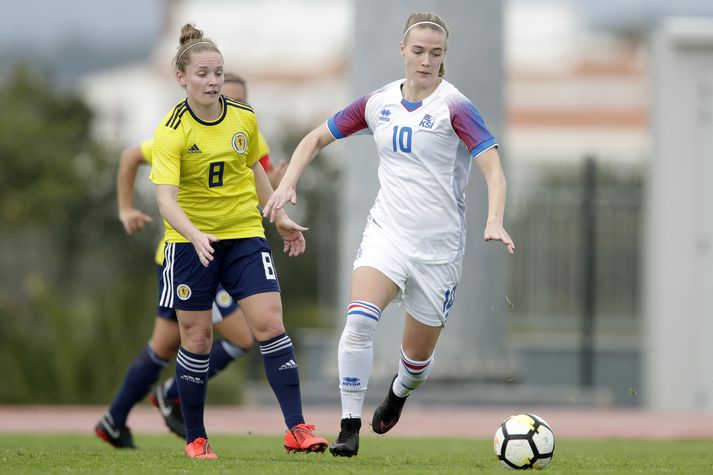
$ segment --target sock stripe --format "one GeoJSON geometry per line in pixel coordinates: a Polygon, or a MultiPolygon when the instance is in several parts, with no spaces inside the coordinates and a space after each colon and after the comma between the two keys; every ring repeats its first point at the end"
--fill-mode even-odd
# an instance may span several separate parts
{"type": "Polygon", "coordinates": [[[379,318],[373,314],[357,310],[350,310],[347,314],[347,316],[352,316],[359,315],[367,317],[379,322],[379,318]]]}
{"type": "Polygon", "coordinates": [[[352,301],[348,307],[347,317],[352,316],[358,315],[367,317],[372,319],[378,322],[381,316],[381,311],[375,306],[367,302],[361,301],[352,301]]]}
{"type": "Polygon", "coordinates": [[[292,346],[292,342],[288,335],[285,334],[283,337],[278,337],[278,340],[270,343],[260,343],[261,354],[265,355],[268,354],[274,353],[276,352],[292,346]]]}
{"type": "Polygon", "coordinates": [[[180,366],[189,371],[199,373],[204,373],[208,372],[210,359],[208,354],[204,359],[193,358],[187,355],[180,349],[177,356],[177,361],[180,366]]]}
{"type": "Polygon", "coordinates": [[[428,359],[424,361],[417,361],[409,359],[404,353],[401,349],[401,362],[404,367],[406,371],[413,375],[419,375],[423,373],[428,367],[433,359],[433,355],[428,359]]]}
{"type": "Polygon", "coordinates": [[[377,306],[366,301],[356,300],[350,303],[349,307],[351,308],[352,305],[359,305],[365,307],[366,307],[379,315],[381,315],[381,311],[377,306]]]}

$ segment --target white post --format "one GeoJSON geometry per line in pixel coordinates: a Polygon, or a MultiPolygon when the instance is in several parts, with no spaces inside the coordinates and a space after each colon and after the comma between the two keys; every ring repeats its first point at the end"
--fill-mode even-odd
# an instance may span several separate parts
{"type": "Polygon", "coordinates": [[[652,125],[654,142],[647,183],[646,215],[644,230],[643,315],[645,324],[644,367],[644,398],[648,406],[657,409],[713,409],[713,240],[713,19],[671,19],[663,24],[653,36],[652,49],[652,125]]]}

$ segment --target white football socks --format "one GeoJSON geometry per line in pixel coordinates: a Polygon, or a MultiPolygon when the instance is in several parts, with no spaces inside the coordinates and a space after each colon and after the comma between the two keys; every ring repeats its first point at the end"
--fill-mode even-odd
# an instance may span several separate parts
{"type": "Polygon", "coordinates": [[[376,306],[366,301],[352,301],[348,308],[346,325],[339,341],[338,354],[338,361],[342,407],[342,418],[361,418],[363,403],[372,367],[373,357],[373,337],[381,315],[381,310],[376,306]]]}
{"type": "Polygon", "coordinates": [[[397,378],[393,381],[392,389],[395,394],[400,397],[405,397],[424,383],[427,379],[433,365],[434,359],[434,355],[423,361],[418,361],[407,357],[402,348],[397,378]]]}

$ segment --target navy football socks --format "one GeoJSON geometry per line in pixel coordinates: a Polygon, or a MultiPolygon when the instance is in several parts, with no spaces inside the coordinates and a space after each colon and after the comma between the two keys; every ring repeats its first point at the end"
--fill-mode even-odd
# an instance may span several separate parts
{"type": "Polygon", "coordinates": [[[287,334],[283,334],[265,341],[259,342],[265,370],[268,381],[279,402],[287,428],[304,423],[304,418],[302,412],[301,398],[298,369],[291,340],[287,334]]]}

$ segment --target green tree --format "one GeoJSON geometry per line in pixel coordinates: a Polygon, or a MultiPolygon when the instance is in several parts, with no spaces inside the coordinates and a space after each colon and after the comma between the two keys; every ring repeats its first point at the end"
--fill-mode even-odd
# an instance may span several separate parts
{"type": "Polygon", "coordinates": [[[151,236],[142,236],[129,243],[116,219],[114,202],[116,154],[92,140],[90,134],[91,110],[76,94],[57,91],[46,77],[26,67],[18,66],[0,81],[0,194],[0,355],[7,367],[0,390],[0,402],[80,402],[108,400],[132,353],[144,344],[152,322],[145,315],[154,306],[155,279],[151,271],[151,236]]]}

